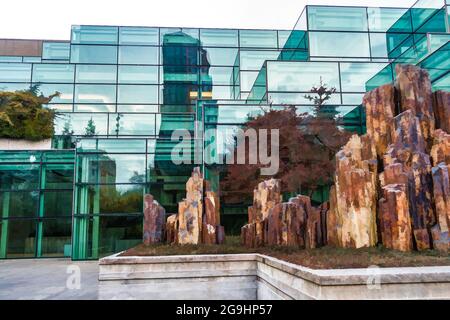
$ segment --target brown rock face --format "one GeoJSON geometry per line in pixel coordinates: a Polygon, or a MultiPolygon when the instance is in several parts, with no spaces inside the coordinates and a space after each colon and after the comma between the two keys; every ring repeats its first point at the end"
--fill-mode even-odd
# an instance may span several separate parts
{"type": "Polygon", "coordinates": [[[193,169],[193,172],[186,184],[186,197],[183,201],[179,202],[178,214],[170,217],[167,221],[167,238],[170,243],[183,244],[216,244],[224,242],[225,234],[223,227],[220,224],[220,203],[219,198],[216,193],[210,190],[209,184],[203,177],[199,167],[193,169]]]}
{"type": "Polygon", "coordinates": [[[400,106],[402,111],[411,110],[418,119],[420,123],[421,130],[428,147],[431,147],[432,138],[435,128],[435,118],[433,108],[432,90],[428,72],[413,65],[402,65],[398,64],[396,67],[397,80],[396,81],[396,87],[400,94],[400,106]]]}
{"type": "Polygon", "coordinates": [[[436,91],[433,95],[433,107],[436,120],[436,128],[442,129],[443,131],[450,132],[450,92],[440,91],[436,91]]]}
{"type": "Polygon", "coordinates": [[[449,238],[450,230],[450,164],[441,163],[435,167],[434,166],[432,171],[434,190],[434,195],[437,219],[437,224],[432,229],[433,244],[435,248],[444,253],[448,253],[450,246],[450,236],[449,238]]]}
{"type": "Polygon", "coordinates": [[[434,136],[434,143],[431,150],[431,156],[433,160],[433,163],[435,166],[442,162],[447,163],[445,164],[450,164],[450,134],[442,130],[436,130],[434,136]]]}
{"type": "Polygon", "coordinates": [[[364,96],[363,103],[365,106],[367,118],[367,134],[372,140],[375,145],[377,155],[381,157],[385,153],[388,146],[392,142],[394,133],[393,132],[394,125],[393,121],[395,113],[395,104],[394,100],[395,94],[395,89],[393,85],[384,85],[369,92],[364,96]]]}
{"type": "Polygon", "coordinates": [[[177,214],[175,214],[168,217],[166,223],[166,242],[169,244],[175,244],[179,241],[177,241],[178,231],[178,225],[177,214]]]}
{"type": "Polygon", "coordinates": [[[403,184],[391,184],[382,188],[384,197],[379,200],[380,214],[380,225],[383,243],[385,247],[402,251],[411,251],[413,246],[412,240],[410,214],[409,213],[409,202],[407,197],[406,186],[403,184]]]}
{"type": "Polygon", "coordinates": [[[143,242],[147,245],[156,243],[160,243],[164,240],[165,220],[165,209],[155,200],[151,194],[146,194],[144,197],[144,212],[143,235],[143,242]]]}
{"type": "Polygon", "coordinates": [[[353,135],[345,146],[336,155],[336,170],[334,194],[332,196],[333,202],[331,219],[337,221],[336,229],[331,231],[332,237],[336,235],[337,239],[332,239],[331,243],[337,243],[343,247],[352,247],[357,248],[373,246],[377,243],[376,218],[377,164],[375,146],[371,144],[368,136],[361,136],[353,135]]]}

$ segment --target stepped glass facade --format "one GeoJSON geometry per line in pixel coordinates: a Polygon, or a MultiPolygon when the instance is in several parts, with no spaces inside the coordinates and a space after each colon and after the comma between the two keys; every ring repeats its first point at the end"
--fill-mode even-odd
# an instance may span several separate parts
{"type": "MultiPolygon", "coordinates": [[[[292,30],[253,30],[97,26],[72,26],[70,41],[36,41],[32,50],[21,50],[6,40],[0,40],[0,91],[25,90],[36,84],[44,95],[61,92],[48,106],[58,111],[51,150],[0,151],[0,258],[71,257],[75,260],[94,259],[132,247],[142,240],[143,194],[150,193],[171,213],[177,212],[177,204],[185,195],[185,184],[195,163],[176,165],[171,160],[171,152],[177,142],[170,138],[175,129],[185,129],[193,139],[185,141],[193,151],[191,157],[200,157],[199,166],[216,191],[226,169],[223,160],[235,128],[243,124],[250,115],[258,115],[264,107],[281,108],[294,105],[299,113],[310,112],[313,108],[304,95],[321,81],[337,89],[328,104],[338,111],[344,128],[359,133],[365,132],[365,115],[361,104],[364,93],[380,85],[394,81],[394,66],[399,63],[415,64],[429,71],[434,89],[450,90],[450,53],[449,0],[419,1],[410,8],[385,8],[306,6],[292,30]],[[205,147],[214,145],[214,154],[204,155],[205,147]],[[213,158],[214,163],[204,161],[206,156],[213,158]]],[[[222,203],[222,221],[228,234],[236,232],[247,220],[245,207],[222,203]]],[[[321,203],[327,195],[323,191],[312,198],[321,203]]]]}

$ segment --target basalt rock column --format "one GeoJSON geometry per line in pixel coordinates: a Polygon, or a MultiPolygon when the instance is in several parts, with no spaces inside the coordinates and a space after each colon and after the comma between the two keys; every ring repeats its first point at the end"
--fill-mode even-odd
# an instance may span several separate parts
{"type": "Polygon", "coordinates": [[[223,243],[223,236],[218,234],[224,232],[217,232],[220,227],[220,203],[219,198],[216,193],[211,190],[209,186],[205,181],[205,190],[206,188],[204,199],[204,211],[202,226],[202,242],[206,244],[210,244],[223,243]]]}
{"type": "Polygon", "coordinates": [[[440,91],[436,91],[433,95],[433,104],[434,112],[436,120],[436,127],[442,129],[442,130],[450,133],[450,92],[440,91]]]}
{"type": "Polygon", "coordinates": [[[396,86],[399,93],[401,111],[411,110],[418,119],[420,123],[421,131],[426,142],[427,146],[427,151],[431,147],[435,125],[435,119],[434,115],[431,82],[427,71],[413,65],[404,65],[398,64],[395,71],[397,75],[396,86]]]}
{"type": "Polygon", "coordinates": [[[179,241],[177,240],[178,236],[178,223],[177,214],[173,214],[167,218],[166,225],[166,242],[169,244],[175,244],[179,241]]]}
{"type": "Polygon", "coordinates": [[[375,147],[367,135],[363,136],[353,135],[345,146],[336,155],[336,166],[335,187],[331,196],[334,200],[331,216],[333,220],[337,222],[335,229],[330,232],[338,237],[332,241],[332,243],[337,243],[343,247],[350,247],[357,248],[374,246],[377,242],[376,220],[377,178],[377,164],[375,147]]]}
{"type": "Polygon", "coordinates": [[[146,194],[144,197],[144,212],[143,235],[143,241],[146,245],[163,242],[164,238],[165,230],[165,209],[155,200],[151,194],[146,194]]]}
{"type": "Polygon", "coordinates": [[[393,85],[384,85],[369,92],[364,96],[363,103],[365,105],[367,122],[367,134],[372,140],[375,145],[376,151],[378,156],[382,156],[386,152],[388,145],[392,142],[394,134],[394,125],[393,121],[395,113],[395,104],[394,100],[395,94],[395,89],[393,85]]]}
{"type": "Polygon", "coordinates": [[[409,209],[409,203],[405,184],[390,184],[382,188],[384,197],[380,199],[379,204],[380,221],[381,219],[380,227],[384,246],[388,248],[403,251],[409,251],[413,248],[411,225],[409,209]]]}
{"type": "Polygon", "coordinates": [[[178,214],[178,234],[177,236],[178,244],[197,244],[201,243],[203,206],[203,187],[204,181],[199,167],[195,168],[186,184],[186,189],[187,193],[185,199],[179,203],[178,214]]]}

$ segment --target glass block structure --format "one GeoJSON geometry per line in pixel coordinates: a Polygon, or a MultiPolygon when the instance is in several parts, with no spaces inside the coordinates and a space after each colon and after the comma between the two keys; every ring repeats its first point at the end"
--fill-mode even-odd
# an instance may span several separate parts
{"type": "MultiPolygon", "coordinates": [[[[30,257],[71,257],[75,260],[93,259],[128,248],[140,242],[142,237],[143,195],[151,192],[170,214],[176,212],[178,203],[185,195],[185,184],[194,166],[199,165],[216,190],[226,169],[223,159],[234,130],[244,123],[249,115],[258,115],[264,107],[283,108],[294,105],[299,113],[311,112],[311,103],[303,96],[321,81],[337,90],[328,103],[340,113],[343,128],[360,133],[365,132],[365,115],[361,105],[363,94],[372,88],[395,81],[394,68],[397,63],[416,64],[429,71],[435,89],[450,90],[450,50],[450,0],[420,0],[410,8],[386,8],[306,6],[292,30],[257,30],[95,26],[72,26],[70,41],[40,41],[32,54],[26,54],[0,39],[0,91],[24,90],[37,83],[44,96],[60,91],[61,95],[46,106],[58,111],[52,150],[30,151],[0,151],[0,259],[30,257]],[[170,138],[175,129],[183,129],[193,137],[186,142],[192,150],[191,158],[199,157],[200,163],[173,164],[170,153],[178,142],[170,138]],[[215,145],[214,154],[205,155],[205,147],[215,145]],[[214,163],[205,162],[207,156],[214,159],[214,163]]],[[[246,219],[245,206],[235,206],[222,203],[222,220],[228,234],[236,232],[246,219]]],[[[327,194],[314,194],[314,200],[323,201],[327,194]]]]}

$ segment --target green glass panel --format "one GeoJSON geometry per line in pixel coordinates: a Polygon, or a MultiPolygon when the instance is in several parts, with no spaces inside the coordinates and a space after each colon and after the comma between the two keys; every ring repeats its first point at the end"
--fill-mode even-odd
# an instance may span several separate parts
{"type": "Polygon", "coordinates": [[[0,193],[1,214],[0,217],[3,218],[30,217],[36,217],[38,208],[39,198],[39,191],[13,191],[9,192],[5,191],[0,193]]]}
{"type": "Polygon", "coordinates": [[[389,30],[389,32],[411,32],[412,29],[411,24],[410,14],[407,8],[377,8],[373,7],[367,9],[368,13],[369,29],[372,33],[374,31],[381,32],[385,32],[389,30]]]}
{"type": "Polygon", "coordinates": [[[35,255],[36,228],[36,224],[34,220],[8,220],[7,243],[7,258],[17,258],[34,257],[35,255]]]}
{"type": "Polygon", "coordinates": [[[118,27],[100,26],[72,26],[72,33],[71,42],[77,44],[117,44],[118,40],[118,27]]]}
{"type": "Polygon", "coordinates": [[[233,67],[210,67],[212,68],[208,68],[207,73],[204,75],[200,75],[202,76],[201,81],[203,82],[204,81],[208,83],[211,83],[215,85],[229,85],[232,83],[233,73],[233,67]]]}
{"type": "Polygon", "coordinates": [[[216,47],[238,47],[238,30],[231,30],[209,29],[200,29],[200,35],[201,45],[205,47],[211,46],[216,47]]]}
{"type": "Polygon", "coordinates": [[[158,84],[158,67],[154,66],[119,66],[118,73],[119,71],[118,80],[119,83],[128,84],[158,84]]]}
{"type": "Polygon", "coordinates": [[[79,182],[84,183],[145,183],[145,154],[85,154],[80,156],[78,160],[79,182]],[[91,169],[89,172],[82,172],[86,165],[91,169]]]}
{"type": "Polygon", "coordinates": [[[116,185],[86,185],[77,187],[78,199],[84,199],[84,203],[78,203],[76,214],[100,214],[139,213],[143,213],[143,199],[144,187],[140,185],[129,185],[120,184],[116,185]],[[82,205],[84,209],[79,207],[82,205]]]}
{"type": "Polygon", "coordinates": [[[123,103],[138,104],[142,103],[153,104],[158,103],[158,86],[154,85],[118,85],[118,103],[123,103]]]}
{"type": "Polygon", "coordinates": [[[368,33],[331,32],[310,32],[309,36],[310,42],[310,52],[311,56],[324,57],[370,57],[369,40],[368,33]]]}
{"type": "Polygon", "coordinates": [[[45,179],[42,184],[42,188],[47,189],[71,189],[73,185],[73,164],[47,164],[41,169],[45,171],[45,179]]]}
{"type": "Polygon", "coordinates": [[[39,91],[45,96],[49,96],[54,94],[59,91],[60,95],[55,97],[51,100],[50,104],[66,103],[73,103],[73,84],[45,84],[45,83],[39,85],[39,91]]]}
{"type": "Polygon", "coordinates": [[[268,30],[239,30],[240,42],[240,47],[247,47],[270,48],[274,48],[274,49],[278,48],[278,40],[276,31],[268,30]]]}
{"type": "Polygon", "coordinates": [[[24,61],[23,60],[21,56],[0,56],[0,62],[8,62],[8,63],[12,62],[16,62],[20,63],[24,61]]]}
{"type": "Polygon", "coordinates": [[[12,92],[22,90],[28,90],[30,87],[30,83],[1,83],[0,81],[0,90],[3,91],[8,91],[12,92]]]}
{"type": "Polygon", "coordinates": [[[277,60],[280,53],[279,51],[253,50],[240,50],[240,70],[250,70],[259,71],[266,60],[277,60]]]}
{"type": "Polygon", "coordinates": [[[116,103],[116,86],[112,85],[75,85],[75,103],[116,103]]]}
{"type": "Polygon", "coordinates": [[[238,53],[238,49],[228,48],[209,48],[205,49],[205,55],[205,61],[202,60],[202,65],[206,65],[210,64],[212,66],[234,66],[235,61],[238,53]]]}
{"type": "Polygon", "coordinates": [[[369,91],[374,89],[382,85],[392,83],[393,81],[392,65],[389,64],[370,79],[367,81],[366,86],[366,91],[369,91]]]}
{"type": "Polygon", "coordinates": [[[71,63],[75,63],[112,64],[117,64],[117,46],[97,45],[71,45],[71,63]]]}
{"type": "MultiPolygon", "coordinates": [[[[39,165],[13,164],[0,164],[0,190],[31,190],[39,188],[39,165]]],[[[33,157],[32,155],[29,157],[33,157]]]]}
{"type": "Polygon", "coordinates": [[[76,65],[76,83],[116,83],[116,73],[117,67],[110,65],[76,65]]]}
{"type": "Polygon", "coordinates": [[[13,63],[0,63],[0,82],[31,82],[31,64],[13,63]]]}
{"type": "Polygon", "coordinates": [[[41,255],[41,257],[65,257],[70,256],[71,236],[72,222],[72,218],[61,218],[59,219],[47,219],[43,220],[42,225],[41,255]]]}
{"type": "Polygon", "coordinates": [[[59,117],[55,119],[55,134],[61,135],[67,122],[70,124],[75,135],[83,135],[86,133],[86,129],[88,125],[88,122],[92,119],[93,123],[96,128],[96,134],[101,135],[107,135],[107,114],[83,113],[64,113],[59,117]]]}
{"type": "Polygon", "coordinates": [[[69,83],[73,83],[74,77],[74,65],[58,64],[33,64],[33,82],[46,82],[69,83]]]}
{"type": "Polygon", "coordinates": [[[72,216],[72,206],[73,194],[72,190],[68,191],[47,191],[42,193],[43,209],[43,213],[44,217],[51,217],[72,216]]]}
{"type": "Polygon", "coordinates": [[[371,33],[369,34],[370,38],[371,56],[374,58],[387,58],[388,56],[388,52],[386,34],[382,33],[371,33]]]}
{"type": "Polygon", "coordinates": [[[447,26],[446,27],[447,14],[445,8],[443,9],[438,10],[415,31],[421,33],[434,32],[446,32],[447,26]]]}
{"type": "Polygon", "coordinates": [[[136,27],[119,27],[119,44],[124,45],[159,45],[159,32],[158,28],[136,27]]]}
{"type": "MultiPolygon", "coordinates": [[[[72,163],[74,162],[74,158],[75,156],[74,151],[67,151],[61,152],[57,151],[59,152],[47,152],[43,153],[43,162],[49,162],[56,163],[54,162],[61,163],[61,162],[68,163],[72,163]]],[[[66,166],[63,167],[66,168],[66,166]]]]}
{"type": "Polygon", "coordinates": [[[338,64],[329,62],[267,62],[268,86],[268,91],[299,91],[308,92],[312,87],[320,82],[320,78],[329,87],[334,87],[340,92],[338,64]]]}
{"type": "Polygon", "coordinates": [[[119,46],[119,64],[158,64],[158,55],[159,51],[158,47],[150,47],[128,46],[119,46]]]}
{"type": "Polygon", "coordinates": [[[70,43],[60,42],[44,42],[42,46],[42,59],[55,60],[68,60],[70,56],[70,43]]]}
{"type": "Polygon", "coordinates": [[[146,112],[155,113],[159,112],[159,106],[157,105],[117,105],[117,112],[136,113],[144,113],[146,112]]]}
{"type": "Polygon", "coordinates": [[[348,31],[368,31],[367,15],[366,8],[348,7],[318,7],[310,6],[307,8],[308,16],[308,26],[309,30],[325,30],[348,31]]]}
{"type": "MultiPolygon", "coordinates": [[[[340,63],[341,80],[342,92],[365,92],[365,85],[367,81],[377,74],[381,70],[386,67],[387,63],[340,63]]],[[[351,102],[343,102],[346,104],[351,102]]]]}
{"type": "Polygon", "coordinates": [[[81,139],[78,145],[78,152],[94,152],[117,153],[146,153],[146,141],[143,139],[121,139],[117,140],[103,139],[81,139]]]}
{"type": "Polygon", "coordinates": [[[258,75],[258,72],[252,72],[246,71],[245,73],[243,70],[240,74],[240,79],[241,91],[250,91],[252,88],[258,75]]]}

